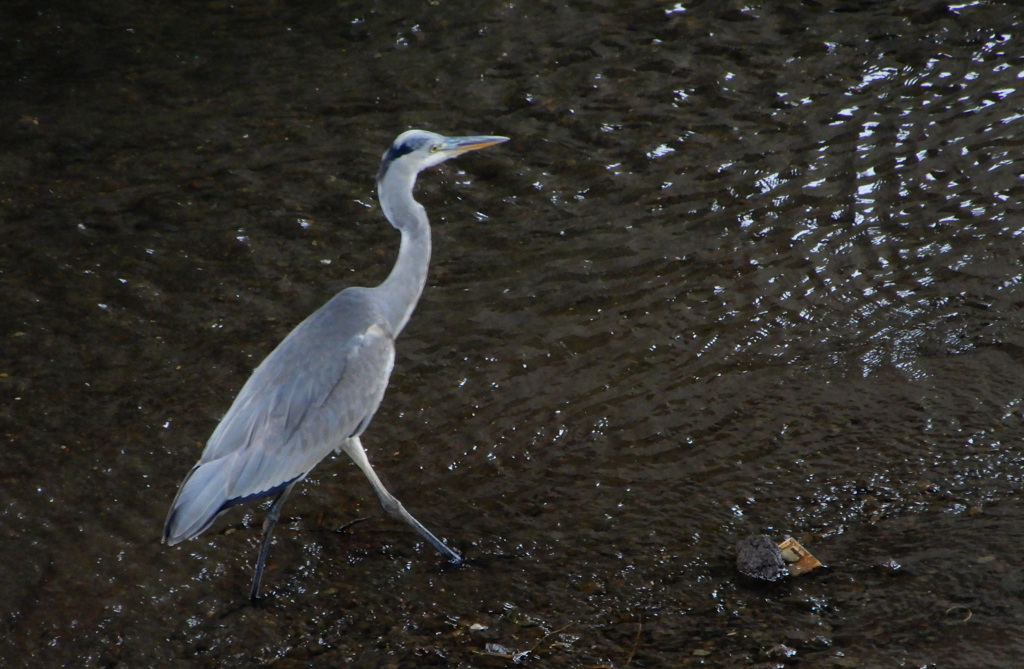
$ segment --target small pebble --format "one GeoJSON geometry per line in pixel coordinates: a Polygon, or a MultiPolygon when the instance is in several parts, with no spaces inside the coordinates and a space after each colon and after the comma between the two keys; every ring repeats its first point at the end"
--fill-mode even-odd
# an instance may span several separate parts
{"type": "Polygon", "coordinates": [[[751,578],[764,581],[776,581],[788,575],[789,573],[781,551],[774,541],[767,535],[753,535],[740,540],[736,545],[736,564],[739,572],[751,578]]]}

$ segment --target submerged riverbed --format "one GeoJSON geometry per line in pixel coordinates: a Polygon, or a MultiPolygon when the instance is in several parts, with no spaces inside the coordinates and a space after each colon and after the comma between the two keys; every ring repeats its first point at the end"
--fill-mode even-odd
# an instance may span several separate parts
{"type": "Polygon", "coordinates": [[[717,667],[1018,667],[1024,648],[1020,539],[1024,534],[1024,338],[1020,11],[1011,3],[824,2],[781,8],[774,3],[668,2],[187,2],[150,5],[108,0],[93,3],[15,2],[0,8],[0,227],[3,231],[0,495],[4,666],[717,667]],[[409,126],[453,134],[505,134],[513,140],[423,174],[416,193],[434,223],[434,260],[424,297],[401,338],[391,387],[363,442],[386,485],[429,527],[471,559],[456,570],[380,508],[367,481],[345,458],[326,459],[290,497],[270,555],[260,607],[245,602],[263,509],[237,508],[199,538],[169,549],[158,541],[175,490],[251,370],[291,328],[345,285],[374,285],[388,274],[399,240],[377,207],[374,178],[382,151],[409,126]],[[770,588],[750,587],[733,569],[733,544],[749,534],[796,535],[826,567],[770,588]]]}

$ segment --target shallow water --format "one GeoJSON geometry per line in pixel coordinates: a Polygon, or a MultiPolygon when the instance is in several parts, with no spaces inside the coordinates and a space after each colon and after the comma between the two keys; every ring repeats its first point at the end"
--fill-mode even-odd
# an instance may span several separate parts
{"type": "Polygon", "coordinates": [[[0,654],[5,666],[522,666],[1017,667],[1024,648],[1020,538],[1024,532],[1024,400],[1021,13],[1012,4],[820,2],[780,10],[774,3],[680,2],[168,3],[148,8],[111,0],[94,3],[9,3],[0,10],[0,196],[2,311],[0,545],[6,557],[0,654]],[[424,174],[417,191],[435,226],[430,284],[405,333],[388,396],[363,440],[384,481],[424,523],[473,560],[454,570],[381,509],[357,469],[340,458],[324,461],[290,499],[269,560],[262,606],[244,603],[262,515],[257,507],[235,510],[200,538],[170,549],[158,543],[163,519],[177,486],[250,371],[296,323],[344,285],[373,285],[388,273],[398,241],[376,207],[373,176],[386,145],[404,128],[511,135],[512,141],[424,174]],[[753,533],[799,536],[827,568],[771,588],[750,587],[732,569],[734,541],[753,533]]]}

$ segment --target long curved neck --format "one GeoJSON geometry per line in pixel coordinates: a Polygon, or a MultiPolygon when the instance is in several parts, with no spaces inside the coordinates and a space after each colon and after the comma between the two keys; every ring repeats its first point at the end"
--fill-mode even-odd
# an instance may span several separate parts
{"type": "Polygon", "coordinates": [[[425,285],[431,252],[431,238],[429,222],[424,208],[413,199],[412,191],[417,174],[391,168],[378,182],[378,196],[383,212],[389,221],[401,234],[401,243],[397,260],[390,274],[378,288],[382,297],[382,310],[392,328],[394,336],[398,335],[407,323],[419,299],[425,285]]]}

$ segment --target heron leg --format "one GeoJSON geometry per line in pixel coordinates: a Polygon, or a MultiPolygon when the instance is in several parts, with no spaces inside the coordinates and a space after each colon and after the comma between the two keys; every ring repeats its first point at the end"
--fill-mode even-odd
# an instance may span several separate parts
{"type": "Polygon", "coordinates": [[[439,539],[410,514],[404,507],[384,486],[373,469],[370,463],[358,437],[353,437],[342,443],[342,448],[363,472],[370,482],[383,507],[390,515],[403,521],[413,528],[417,533],[454,564],[462,564],[463,558],[439,539]]]}
{"type": "Polygon", "coordinates": [[[267,556],[270,548],[272,531],[279,518],[282,506],[295,484],[294,482],[281,491],[271,504],[264,521],[261,543],[250,592],[250,600],[254,602],[258,601],[260,586],[267,556]]]}

